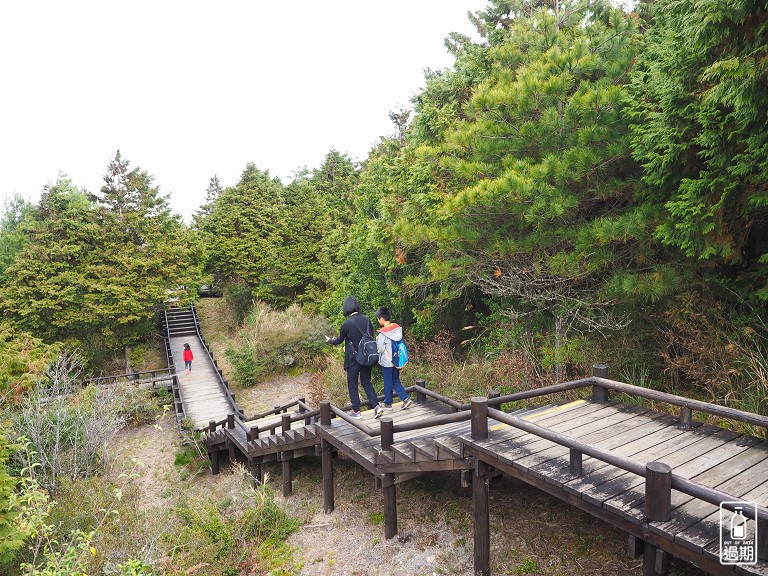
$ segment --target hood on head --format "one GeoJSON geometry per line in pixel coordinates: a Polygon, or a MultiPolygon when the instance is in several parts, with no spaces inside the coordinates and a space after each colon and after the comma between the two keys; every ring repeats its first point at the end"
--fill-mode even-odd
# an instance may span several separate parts
{"type": "Polygon", "coordinates": [[[354,312],[359,312],[359,306],[358,302],[355,297],[350,296],[344,299],[342,310],[345,317],[350,315],[354,312]]]}
{"type": "Polygon", "coordinates": [[[388,338],[395,341],[398,341],[402,339],[403,332],[402,327],[395,323],[392,323],[387,326],[381,328],[379,331],[388,338]]]}

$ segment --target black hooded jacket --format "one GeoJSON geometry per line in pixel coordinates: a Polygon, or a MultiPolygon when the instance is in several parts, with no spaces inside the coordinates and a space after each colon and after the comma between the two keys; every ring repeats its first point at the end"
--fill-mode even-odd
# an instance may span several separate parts
{"type": "Polygon", "coordinates": [[[345,370],[355,363],[355,352],[364,333],[367,333],[373,337],[374,333],[371,321],[367,316],[363,315],[358,312],[359,308],[356,299],[352,297],[349,297],[344,300],[343,313],[348,317],[341,326],[339,336],[328,340],[328,344],[337,345],[345,341],[345,349],[344,368],[345,370]]]}

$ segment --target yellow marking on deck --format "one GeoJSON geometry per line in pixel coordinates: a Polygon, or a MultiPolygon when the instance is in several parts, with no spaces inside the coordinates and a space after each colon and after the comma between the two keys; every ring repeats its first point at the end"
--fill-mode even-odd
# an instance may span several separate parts
{"type": "MultiPolygon", "coordinates": [[[[527,420],[530,418],[557,412],[561,411],[567,408],[573,407],[581,404],[586,403],[586,400],[577,400],[572,402],[555,407],[523,417],[523,420],[527,420]]],[[[500,423],[489,428],[492,432],[498,430],[511,426],[508,424],[500,423]]]]}

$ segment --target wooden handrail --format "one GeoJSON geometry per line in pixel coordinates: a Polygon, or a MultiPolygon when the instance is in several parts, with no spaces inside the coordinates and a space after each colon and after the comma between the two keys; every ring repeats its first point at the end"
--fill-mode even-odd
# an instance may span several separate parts
{"type": "Polygon", "coordinates": [[[174,371],[170,368],[163,368],[115,375],[102,376],[89,378],[82,381],[82,385],[84,386],[90,383],[98,383],[104,380],[111,380],[116,381],[119,379],[130,379],[134,380],[148,374],[154,375],[163,374],[170,376],[174,371]]]}
{"type": "MultiPolygon", "coordinates": [[[[594,379],[590,377],[572,381],[548,386],[541,388],[534,389],[488,399],[488,406],[499,406],[504,403],[527,399],[576,389],[588,387],[594,383],[594,379]]],[[[462,404],[462,409],[470,409],[471,403],[462,404]]]]}
{"type": "Polygon", "coordinates": [[[591,383],[602,387],[637,396],[695,410],[761,427],[768,429],[768,417],[755,414],[702,401],[687,398],[600,377],[591,377],[591,383]]]}
{"type": "MultiPolygon", "coordinates": [[[[492,408],[487,408],[488,417],[577,451],[642,477],[646,477],[646,465],[637,462],[614,454],[610,452],[556,432],[492,408]]],[[[672,474],[672,488],[717,506],[729,501],[739,501],[739,498],[699,484],[678,475],[672,474]]],[[[757,507],[757,519],[751,510],[743,510],[744,514],[756,520],[768,521],[768,509],[761,507],[757,507]]],[[[724,507],[733,511],[733,506],[729,505],[724,507]]]]}

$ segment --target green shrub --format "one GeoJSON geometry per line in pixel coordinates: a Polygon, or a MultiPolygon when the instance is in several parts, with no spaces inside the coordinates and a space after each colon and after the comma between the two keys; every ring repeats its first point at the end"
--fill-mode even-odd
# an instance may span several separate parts
{"type": "Polygon", "coordinates": [[[16,480],[10,473],[8,467],[8,460],[11,453],[17,448],[9,443],[4,435],[0,432],[0,572],[5,573],[8,566],[15,556],[17,550],[23,546],[24,540],[24,535],[18,528],[16,521],[18,513],[10,508],[10,500],[16,484],[16,480]]]}
{"type": "Polygon", "coordinates": [[[4,322],[0,321],[0,404],[7,402],[15,404],[20,400],[25,392],[33,388],[36,380],[42,376],[48,366],[55,358],[60,347],[59,343],[52,346],[46,344],[41,340],[25,332],[20,332],[4,322]]]}
{"type": "Polygon", "coordinates": [[[277,568],[283,573],[296,573],[299,564],[295,558],[296,550],[286,544],[285,540],[298,529],[300,522],[290,517],[276,502],[273,492],[266,486],[261,486],[257,489],[247,489],[244,485],[236,501],[228,499],[218,504],[209,498],[198,498],[178,504],[174,515],[181,525],[176,529],[167,531],[162,537],[163,544],[172,550],[170,560],[175,570],[181,574],[195,566],[195,574],[220,575],[247,573],[267,573],[277,568]]]}
{"type": "Polygon", "coordinates": [[[169,393],[162,389],[164,394],[159,394],[150,388],[136,385],[128,382],[111,385],[104,393],[108,394],[112,411],[122,423],[133,425],[153,424],[163,413],[163,404],[172,402],[169,393]]]}
{"type": "Polygon", "coordinates": [[[313,364],[328,351],[325,341],[324,334],[330,330],[325,319],[305,313],[297,304],[283,311],[277,311],[262,303],[257,303],[247,316],[236,337],[226,351],[226,356],[232,365],[235,379],[241,386],[252,386],[258,382],[261,377],[293,366],[308,366],[313,364]]]}

